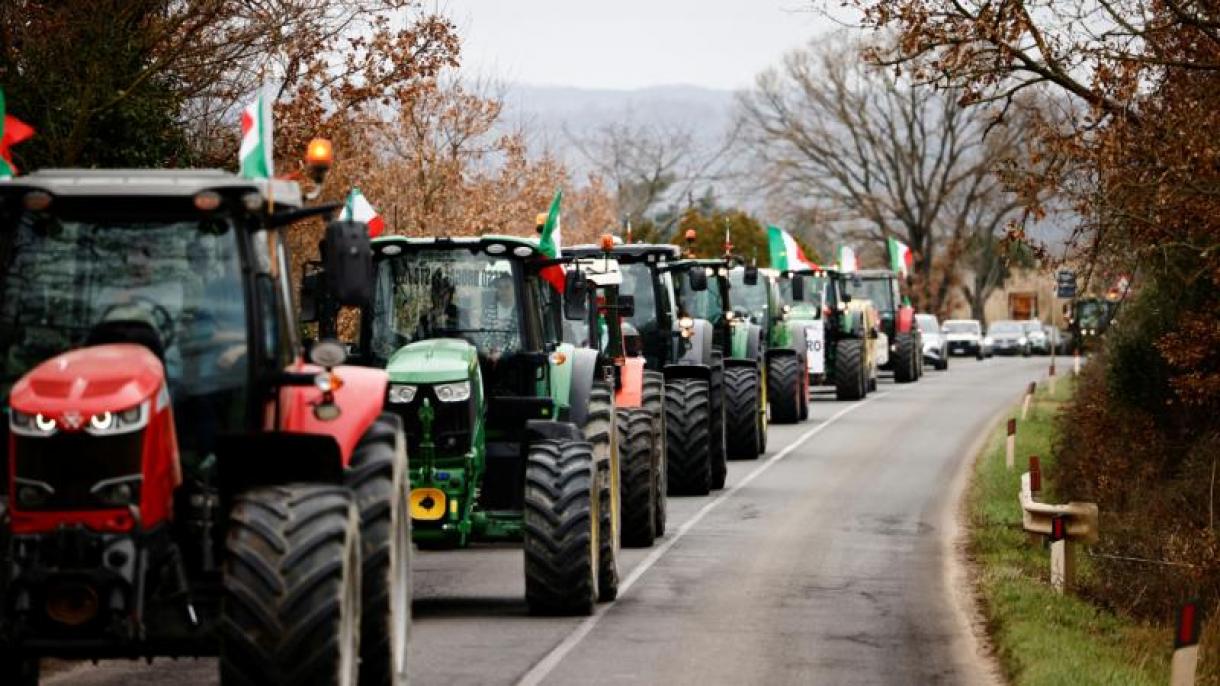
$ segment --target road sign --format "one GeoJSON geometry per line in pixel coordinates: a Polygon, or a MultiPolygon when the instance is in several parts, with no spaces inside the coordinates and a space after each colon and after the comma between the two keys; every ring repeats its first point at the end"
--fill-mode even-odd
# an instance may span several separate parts
{"type": "Polygon", "coordinates": [[[1056,296],[1059,298],[1076,298],[1077,290],[1076,273],[1072,270],[1059,270],[1056,274],[1056,296]]]}

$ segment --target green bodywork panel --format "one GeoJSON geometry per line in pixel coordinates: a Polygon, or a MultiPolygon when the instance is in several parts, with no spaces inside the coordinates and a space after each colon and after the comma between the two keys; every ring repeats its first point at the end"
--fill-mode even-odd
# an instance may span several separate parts
{"type": "Polygon", "coordinates": [[[479,381],[477,352],[473,346],[464,340],[440,338],[416,342],[399,349],[389,359],[386,366],[391,382],[419,384],[431,384],[466,380],[479,381]]]}

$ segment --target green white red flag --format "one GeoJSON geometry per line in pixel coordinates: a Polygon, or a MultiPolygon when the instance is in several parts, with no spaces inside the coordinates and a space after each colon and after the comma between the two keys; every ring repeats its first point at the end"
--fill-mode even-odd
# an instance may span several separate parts
{"type": "MultiPolygon", "coordinates": [[[[550,205],[539,239],[539,250],[550,259],[558,259],[561,255],[562,234],[561,229],[561,214],[562,190],[557,189],[550,205]]],[[[560,265],[556,264],[544,267],[539,274],[558,291],[564,292],[565,273],[560,265]]]]}
{"type": "Polygon", "coordinates": [[[887,239],[887,247],[891,265],[891,270],[899,274],[905,278],[910,275],[913,264],[913,255],[908,245],[897,239],[891,237],[887,239]]]}
{"type": "Polygon", "coordinates": [[[837,259],[838,271],[845,272],[852,272],[857,271],[858,267],[856,256],[853,249],[848,246],[840,246],[838,250],[837,259]]]}
{"type": "Polygon", "coordinates": [[[819,270],[819,266],[805,255],[802,249],[791,234],[782,228],[770,224],[767,228],[771,267],[782,271],[819,270]]]}
{"type": "Polygon", "coordinates": [[[369,236],[373,238],[380,236],[384,230],[384,220],[358,188],[353,187],[348,196],[340,216],[340,220],[363,222],[367,224],[369,236]]]}
{"type": "Polygon", "coordinates": [[[0,88],[0,178],[15,176],[19,172],[12,160],[11,147],[33,136],[34,129],[22,121],[11,115],[7,114],[3,90],[0,88]]]}
{"type": "Polygon", "coordinates": [[[270,104],[264,94],[260,93],[252,103],[243,109],[241,117],[241,138],[239,150],[239,176],[251,179],[269,179],[273,176],[272,141],[273,125],[270,104]]]}

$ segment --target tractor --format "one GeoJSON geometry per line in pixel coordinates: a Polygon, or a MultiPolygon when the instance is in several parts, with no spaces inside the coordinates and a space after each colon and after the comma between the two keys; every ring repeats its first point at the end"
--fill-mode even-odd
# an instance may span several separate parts
{"type": "MultiPolygon", "coordinates": [[[[461,548],[474,541],[522,541],[525,553],[525,596],[532,614],[591,614],[597,602],[617,596],[619,535],[619,470],[614,421],[613,372],[597,351],[562,342],[563,320],[582,321],[586,306],[580,297],[561,298],[560,287],[576,292],[586,287],[584,275],[564,273],[561,263],[542,254],[536,242],[513,236],[411,238],[392,236],[373,239],[372,302],[361,310],[355,360],[389,371],[388,405],[405,423],[411,455],[410,508],[416,543],[422,548],[461,548]]],[[[305,275],[302,289],[307,301],[314,282],[325,279],[326,269],[305,275]]],[[[333,317],[334,309],[324,307],[317,313],[323,322],[333,317]]]]}
{"type": "MultiPolygon", "coordinates": [[[[713,327],[709,321],[679,314],[675,288],[675,280],[687,282],[686,287],[693,290],[708,289],[705,271],[673,273],[679,262],[678,247],[667,244],[617,244],[610,250],[622,273],[621,293],[633,297],[632,312],[624,322],[637,332],[645,364],[645,388],[663,382],[664,393],[663,404],[657,404],[664,416],[665,450],[665,468],[660,475],[666,486],[660,490],[670,495],[706,495],[712,486],[714,467],[717,461],[723,466],[723,423],[713,424],[711,387],[723,376],[723,361],[713,355],[713,327]]],[[[565,248],[565,254],[588,258],[604,256],[603,246],[584,245],[565,248]]],[[[659,537],[665,530],[665,509],[657,509],[656,533],[659,537]]],[[[647,408],[653,401],[646,395],[643,402],[647,408]]]]}
{"type": "Polygon", "coordinates": [[[623,275],[618,263],[609,253],[614,243],[607,241],[603,257],[574,258],[564,266],[570,271],[585,275],[589,288],[565,291],[565,299],[585,297],[585,319],[565,321],[564,338],[568,343],[597,350],[602,359],[600,366],[614,368],[616,430],[619,438],[621,501],[621,543],[630,547],[649,547],[656,539],[658,517],[663,520],[665,508],[665,429],[662,403],[664,395],[663,376],[646,371],[640,333],[628,320],[634,313],[634,296],[621,294],[623,275]]]}
{"type": "MultiPolygon", "coordinates": [[[[303,219],[330,214],[338,205],[306,205],[297,182],[246,179],[215,170],[50,170],[0,182],[0,395],[5,411],[0,447],[7,500],[0,527],[0,672],[9,684],[36,684],[42,658],[91,659],[218,656],[221,684],[405,684],[410,599],[405,437],[399,417],[385,412],[386,373],[344,365],[345,351],[335,342],[318,342],[305,363],[290,290],[286,228],[303,219]]],[[[359,305],[369,296],[370,243],[364,223],[327,223],[320,258],[331,266],[327,288],[339,303],[359,305]]],[[[315,159],[310,174],[319,183],[329,158],[315,159]]]]}
{"type": "Polygon", "coordinates": [[[896,383],[908,383],[917,381],[923,374],[922,336],[915,321],[915,311],[901,295],[899,276],[891,270],[875,269],[840,273],[838,279],[842,292],[858,299],[869,299],[880,315],[880,328],[888,341],[888,347],[881,350],[880,368],[893,372],[896,383]]]}
{"type": "MultiPolygon", "coordinates": [[[[675,267],[688,278],[677,280],[679,309],[685,314],[706,319],[713,324],[712,355],[723,363],[723,381],[713,381],[713,418],[720,412],[720,433],[724,435],[724,458],[740,459],[754,459],[765,450],[767,431],[766,367],[764,361],[761,327],[733,308],[730,293],[729,269],[739,262],[736,257],[683,259],[675,267]],[[700,290],[693,287],[689,275],[704,272],[709,286],[700,290]]],[[[727,473],[723,457],[713,462],[713,488],[722,488],[727,473]]]]}
{"type": "Polygon", "coordinates": [[[786,272],[781,274],[781,294],[792,309],[790,316],[793,322],[805,322],[811,373],[811,383],[826,383],[834,386],[838,400],[860,400],[877,387],[877,368],[883,361],[887,346],[876,310],[868,300],[854,299],[842,289],[843,273],[833,270],[786,272]]]}
{"type": "Polygon", "coordinates": [[[766,370],[766,396],[770,411],[770,420],[779,423],[796,423],[807,417],[808,409],[809,377],[807,363],[806,323],[788,320],[792,308],[784,304],[780,294],[777,270],[741,266],[731,270],[730,275],[736,319],[745,319],[761,328],[766,370]]]}

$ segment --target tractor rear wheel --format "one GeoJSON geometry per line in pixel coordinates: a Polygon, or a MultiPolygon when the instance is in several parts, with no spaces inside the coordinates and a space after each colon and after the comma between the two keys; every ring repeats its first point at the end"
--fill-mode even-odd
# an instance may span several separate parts
{"type": "Polygon", "coordinates": [[[801,394],[803,385],[800,375],[802,370],[799,358],[792,355],[783,355],[770,358],[767,379],[767,396],[771,412],[771,421],[778,423],[795,423],[801,420],[801,394]]]}
{"type": "Polygon", "coordinates": [[[594,460],[592,444],[584,441],[540,440],[530,445],[526,469],[523,522],[526,598],[531,614],[590,615],[598,598],[599,540],[597,467],[594,460]]]}
{"type": "Polygon", "coordinates": [[[299,484],[254,489],[238,496],[230,514],[223,573],[223,592],[220,637],[221,684],[332,684],[354,686],[358,681],[361,610],[361,547],[359,514],[349,491],[344,487],[299,484]]]}
{"type": "Polygon", "coordinates": [[[620,451],[623,516],[622,521],[622,545],[630,547],[647,547],[652,545],[656,536],[655,530],[656,522],[655,509],[657,501],[656,489],[658,484],[655,472],[655,448],[652,438],[654,419],[649,410],[641,408],[624,408],[616,410],[620,451]]]}
{"type": "Polygon", "coordinates": [[[583,428],[585,439],[592,445],[594,458],[598,470],[599,492],[599,574],[598,585],[600,601],[610,601],[616,599],[618,588],[618,553],[620,548],[621,512],[621,468],[619,446],[615,431],[613,397],[610,387],[606,382],[598,381],[593,384],[590,395],[587,419],[583,428]]]}
{"type": "Polygon", "coordinates": [[[835,368],[834,372],[836,391],[836,399],[841,400],[860,400],[866,395],[866,384],[864,366],[864,341],[857,339],[841,339],[835,343],[835,368]]]}
{"type": "Polygon", "coordinates": [[[914,338],[910,333],[900,333],[895,336],[895,351],[892,357],[893,361],[894,377],[896,383],[909,383],[917,380],[917,371],[915,359],[914,338]]]}
{"type": "Polygon", "coordinates": [[[713,368],[710,385],[711,409],[711,429],[710,488],[714,490],[723,488],[727,475],[727,435],[725,377],[726,369],[723,364],[723,357],[721,353],[712,353],[713,368]]]}
{"type": "Polygon", "coordinates": [[[667,434],[665,420],[665,386],[663,373],[645,370],[642,397],[642,406],[650,412],[653,418],[652,444],[654,451],[654,465],[653,470],[656,481],[654,492],[655,496],[654,510],[655,524],[655,535],[659,537],[664,535],[666,529],[667,511],[667,434]]]}
{"type": "Polygon", "coordinates": [[[405,684],[407,679],[407,643],[411,609],[410,586],[410,516],[406,500],[409,488],[401,417],[384,412],[370,427],[355,448],[345,476],[346,485],[352,491],[360,514],[362,551],[362,602],[360,683],[374,685],[405,684]]]}
{"type": "Polygon", "coordinates": [[[734,366],[725,369],[726,425],[726,451],[728,456],[734,459],[757,459],[761,449],[761,440],[759,428],[759,398],[760,386],[759,371],[756,367],[734,366]]]}
{"type": "Polygon", "coordinates": [[[709,492],[711,477],[711,436],[710,399],[709,386],[706,381],[691,379],[675,379],[666,383],[666,400],[667,460],[669,493],[677,495],[705,495],[709,492]]]}

